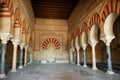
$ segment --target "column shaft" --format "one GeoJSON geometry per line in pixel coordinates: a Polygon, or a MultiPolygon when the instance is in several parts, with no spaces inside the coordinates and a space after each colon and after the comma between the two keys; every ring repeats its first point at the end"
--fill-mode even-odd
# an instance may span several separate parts
{"type": "Polygon", "coordinates": [[[86,49],[83,50],[83,51],[84,63],[83,67],[87,67],[86,62],[86,49]]]}
{"type": "Polygon", "coordinates": [[[68,63],[73,64],[73,58],[72,49],[70,49],[70,53],[69,58],[70,56],[70,62],[68,63]]]}
{"type": "Polygon", "coordinates": [[[2,44],[1,51],[1,61],[0,65],[1,63],[0,72],[0,78],[5,78],[6,77],[5,72],[5,60],[6,48],[6,44],[2,44]]]}
{"type": "Polygon", "coordinates": [[[112,65],[111,58],[111,54],[110,45],[108,45],[106,46],[107,50],[107,63],[108,71],[112,71],[112,65]]]}
{"type": "Polygon", "coordinates": [[[27,64],[27,57],[28,47],[25,47],[25,51],[24,62],[24,66],[28,65],[27,64]]]}
{"type": "Polygon", "coordinates": [[[76,55],[75,51],[72,51],[73,59],[73,64],[77,63],[76,62],[76,55]]]}
{"type": "Polygon", "coordinates": [[[20,48],[20,57],[19,64],[19,68],[23,68],[22,64],[23,66],[23,48],[20,48]]]}
{"type": "Polygon", "coordinates": [[[80,65],[80,59],[79,48],[77,48],[77,65],[80,65]]]}
{"type": "Polygon", "coordinates": [[[92,68],[93,70],[97,70],[96,65],[96,60],[95,49],[95,45],[93,43],[92,48],[92,68]]]}
{"type": "Polygon", "coordinates": [[[113,39],[109,39],[103,42],[107,43],[106,44],[107,54],[107,66],[108,70],[107,73],[110,74],[114,74],[113,70],[112,72],[112,67],[111,54],[110,43],[112,40],[113,39]]]}
{"type": "Polygon", "coordinates": [[[16,72],[16,68],[17,60],[17,45],[14,45],[14,50],[13,55],[12,68],[12,72],[16,72]]]}
{"type": "Polygon", "coordinates": [[[1,65],[0,72],[1,70],[0,74],[5,74],[5,60],[6,48],[6,44],[2,44],[2,48],[1,59],[1,65]]]}

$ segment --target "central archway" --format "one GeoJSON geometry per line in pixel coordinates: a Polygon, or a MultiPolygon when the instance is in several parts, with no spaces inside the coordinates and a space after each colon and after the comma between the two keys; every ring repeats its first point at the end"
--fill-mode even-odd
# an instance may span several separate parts
{"type": "Polygon", "coordinates": [[[48,38],[43,42],[42,47],[45,53],[45,60],[46,58],[47,62],[51,62],[49,63],[54,62],[55,62],[56,58],[56,49],[60,49],[60,44],[58,40],[54,38],[48,38]]]}

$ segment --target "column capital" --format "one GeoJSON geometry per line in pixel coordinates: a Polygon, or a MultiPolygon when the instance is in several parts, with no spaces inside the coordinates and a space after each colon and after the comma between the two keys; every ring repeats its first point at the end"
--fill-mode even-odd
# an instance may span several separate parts
{"type": "Polygon", "coordinates": [[[114,36],[105,36],[107,37],[100,38],[106,45],[110,45],[111,41],[116,37],[114,36]]]}
{"type": "Polygon", "coordinates": [[[29,45],[25,45],[25,49],[28,49],[29,47],[29,45]]]}
{"type": "Polygon", "coordinates": [[[78,46],[76,46],[76,49],[80,49],[80,47],[78,46]]]}
{"type": "Polygon", "coordinates": [[[72,50],[75,51],[75,49],[76,48],[72,47],[72,50]]]}
{"type": "Polygon", "coordinates": [[[106,40],[105,43],[106,45],[110,45],[111,41],[110,40],[106,40]]]}
{"type": "Polygon", "coordinates": [[[20,44],[20,48],[23,49],[25,45],[25,43],[21,42],[20,44]]]}
{"type": "Polygon", "coordinates": [[[83,51],[84,50],[85,50],[87,46],[87,44],[82,44],[83,51]]]}
{"type": "Polygon", "coordinates": [[[92,41],[88,44],[91,44],[89,45],[95,47],[98,42],[99,41],[92,41]]]}
{"type": "Polygon", "coordinates": [[[110,45],[110,44],[112,40],[104,39],[103,41],[106,45],[110,45]]]}
{"type": "Polygon", "coordinates": [[[16,39],[11,39],[11,40],[13,43],[14,47],[16,47],[20,44],[20,40],[16,39]]]}
{"type": "Polygon", "coordinates": [[[2,41],[2,44],[7,44],[7,42],[9,39],[9,38],[13,37],[13,35],[9,33],[0,33],[0,37],[2,41]]]}
{"type": "Polygon", "coordinates": [[[2,44],[7,44],[7,42],[9,39],[9,37],[7,36],[1,36],[2,44]]]}

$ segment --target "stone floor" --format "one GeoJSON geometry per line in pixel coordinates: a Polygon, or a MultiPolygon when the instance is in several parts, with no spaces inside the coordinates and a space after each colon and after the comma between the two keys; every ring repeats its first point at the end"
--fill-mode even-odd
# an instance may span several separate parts
{"type": "Polygon", "coordinates": [[[17,72],[9,72],[6,79],[4,80],[120,80],[120,74],[116,74],[112,75],[107,74],[99,70],[95,71],[88,68],[84,68],[80,66],[73,65],[67,64],[36,64],[28,66],[21,70],[17,70],[17,72]]]}

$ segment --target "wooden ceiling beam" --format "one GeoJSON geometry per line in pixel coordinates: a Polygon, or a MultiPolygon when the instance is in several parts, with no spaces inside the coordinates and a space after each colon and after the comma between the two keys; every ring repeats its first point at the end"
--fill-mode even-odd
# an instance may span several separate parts
{"type": "Polygon", "coordinates": [[[51,4],[57,3],[55,4],[71,4],[79,2],[77,1],[79,0],[62,0],[64,1],[60,0],[55,0],[57,1],[53,0],[47,0],[49,1],[45,0],[41,1],[42,0],[32,0],[33,3],[39,3],[46,4],[50,3],[48,4],[52,3],[51,4]]]}
{"type": "Polygon", "coordinates": [[[35,15],[35,17],[40,18],[57,18],[55,19],[59,18],[57,19],[63,19],[61,18],[66,19],[68,18],[75,7],[79,0],[31,0],[32,2],[33,7],[35,15]]]}
{"type": "Polygon", "coordinates": [[[33,11],[38,12],[64,12],[62,13],[67,12],[67,13],[71,11],[69,10],[65,11],[67,10],[53,10],[47,9],[43,9],[41,10],[37,9],[33,11]]]}
{"type": "Polygon", "coordinates": [[[64,13],[46,13],[48,12],[44,13],[42,12],[38,12],[35,14],[42,15],[57,15],[55,16],[60,15],[67,15],[65,16],[69,15],[66,13],[62,14],[64,13]]]}
{"type": "Polygon", "coordinates": [[[35,9],[40,10],[46,9],[49,10],[67,10],[67,11],[71,9],[61,8],[54,8],[48,7],[44,8],[40,7],[35,7],[35,9]]]}
{"type": "Polygon", "coordinates": [[[53,8],[67,8],[65,9],[73,8],[72,4],[71,6],[65,5],[66,6],[62,5],[57,5],[51,6],[50,4],[46,5],[47,4],[43,5],[35,5],[35,7],[44,7],[44,8],[52,6],[50,7],[53,8]]]}
{"type": "Polygon", "coordinates": [[[36,16],[37,18],[41,18],[54,19],[66,19],[68,18],[64,16],[60,17],[62,16],[36,16]]]}

